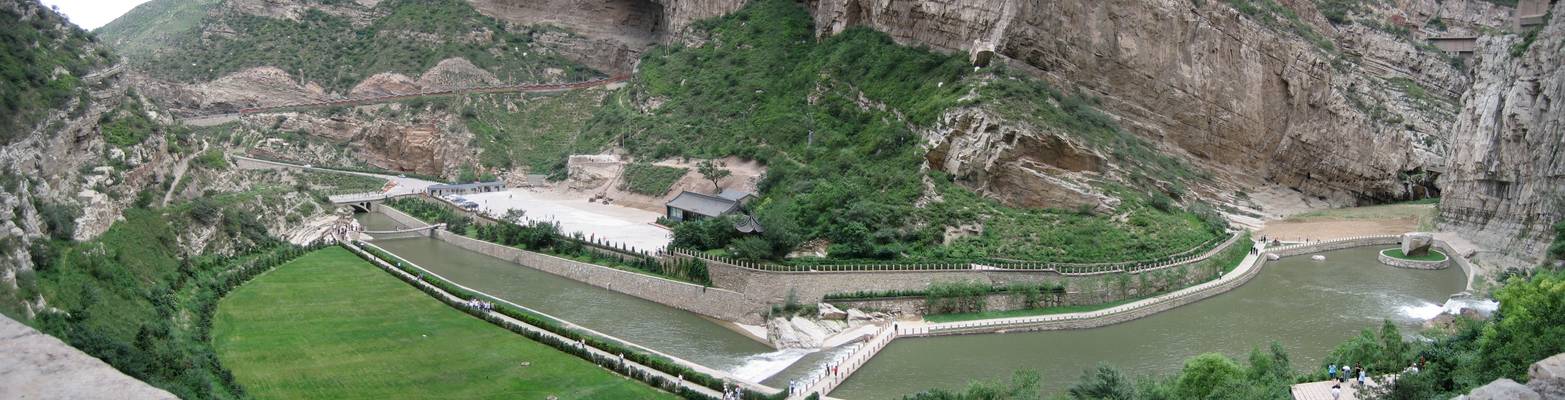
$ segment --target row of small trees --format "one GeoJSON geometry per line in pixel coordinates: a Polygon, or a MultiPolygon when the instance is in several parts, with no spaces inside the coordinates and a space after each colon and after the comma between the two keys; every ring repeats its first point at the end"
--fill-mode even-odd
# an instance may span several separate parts
{"type": "MultiPolygon", "coordinates": [[[[687,381],[718,391],[723,391],[727,385],[723,380],[662,358],[642,352],[636,349],[567,328],[558,322],[506,304],[496,304],[493,309],[497,313],[557,335],[565,340],[509,323],[486,311],[467,307],[465,302],[472,299],[491,300],[434,276],[428,276],[401,258],[366,245],[354,253],[379,266],[389,265],[407,274],[393,274],[398,278],[415,286],[430,295],[454,307],[531,339],[658,387],[669,388],[674,385],[666,380],[655,376],[636,373],[618,359],[602,357],[579,346],[583,344],[610,354],[623,355],[624,359],[675,376],[682,376],[687,381]],[[458,301],[447,299],[446,292],[456,297],[458,301]]],[[[743,398],[747,400],[769,400],[786,398],[786,391],[771,395],[744,389],[743,398]]],[[[701,393],[681,388],[673,388],[674,393],[688,399],[710,399],[701,393]]]]}

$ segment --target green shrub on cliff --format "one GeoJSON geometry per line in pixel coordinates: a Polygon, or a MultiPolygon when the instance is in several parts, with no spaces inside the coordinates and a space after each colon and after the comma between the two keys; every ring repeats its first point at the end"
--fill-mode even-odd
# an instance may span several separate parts
{"type": "MultiPolygon", "coordinates": [[[[699,46],[665,45],[648,50],[629,90],[611,96],[587,124],[580,141],[621,144],[631,154],[644,159],[738,157],[759,160],[768,168],[758,188],[763,197],[750,208],[773,221],[763,221],[774,259],[788,253],[781,245],[817,239],[826,242],[831,259],[814,262],[891,261],[921,262],[996,257],[1073,261],[1104,261],[1149,258],[1181,252],[1217,236],[1219,232],[1178,207],[1158,209],[1141,205],[1147,192],[1108,188],[1125,199],[1122,220],[1082,213],[1075,206],[1065,210],[1018,208],[982,197],[940,173],[919,173],[926,161],[919,130],[934,126],[945,112],[959,106],[1029,104],[1050,114],[1039,122],[1124,156],[1121,164],[1139,171],[1169,171],[1135,184],[1167,193],[1183,193],[1179,180],[1203,178],[1166,157],[1159,158],[1147,144],[1122,131],[1085,96],[1062,96],[1058,107],[1027,92],[981,89],[975,99],[962,99],[987,83],[1009,87],[1010,78],[988,70],[975,72],[963,56],[898,45],[887,35],[859,27],[817,41],[807,10],[787,0],[761,0],[730,15],[695,25],[712,38],[699,46]],[[979,225],[982,234],[947,237],[946,227],[979,225]],[[790,228],[787,236],[769,237],[778,222],[790,228]],[[654,98],[659,106],[645,111],[634,105],[654,98]]],[[[727,248],[730,240],[702,240],[701,250],[727,248]]],[[[763,255],[759,241],[745,241],[745,256],[763,255]]],[[[676,245],[689,245],[682,237],[676,227],[676,245]]]]}

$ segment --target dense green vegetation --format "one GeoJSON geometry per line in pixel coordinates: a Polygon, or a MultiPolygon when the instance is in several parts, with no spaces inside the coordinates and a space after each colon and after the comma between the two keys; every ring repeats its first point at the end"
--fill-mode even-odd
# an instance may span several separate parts
{"type": "Polygon", "coordinates": [[[560,233],[557,225],[553,223],[534,221],[523,224],[502,221],[498,223],[479,225],[471,236],[478,239],[522,249],[604,266],[649,274],[707,286],[712,285],[705,263],[699,260],[673,260],[667,261],[637,253],[613,244],[597,242],[577,234],[568,236],[560,233]]]}
{"type": "MultiPolygon", "coordinates": [[[[1221,354],[1204,354],[1187,360],[1182,371],[1168,376],[1131,378],[1113,366],[1099,366],[1089,370],[1068,390],[1069,398],[1078,400],[1097,399],[1139,400],[1144,399],[1292,399],[1288,387],[1295,382],[1326,380],[1328,365],[1363,365],[1372,375],[1402,373],[1395,383],[1373,394],[1382,399],[1415,400],[1453,397],[1502,377],[1524,382],[1528,366],[1537,361],[1565,351],[1565,271],[1542,269],[1536,272],[1513,275],[1495,294],[1501,308],[1486,322],[1458,318],[1457,327],[1446,330],[1429,330],[1410,340],[1394,324],[1386,320],[1378,330],[1364,329],[1359,336],[1339,344],[1319,366],[1307,366],[1309,372],[1300,373],[1290,366],[1287,354],[1275,342],[1268,351],[1253,350],[1244,366],[1221,354]],[[1403,371],[1415,362],[1424,363],[1418,373],[1403,371]]],[[[1009,383],[976,383],[964,392],[936,390],[905,397],[909,399],[1039,399],[1036,379],[1025,379],[1009,383]]]]}
{"type": "Polygon", "coordinates": [[[35,2],[15,2],[15,9],[8,7],[0,10],[0,145],[9,144],[29,132],[49,111],[61,109],[73,99],[79,99],[72,116],[86,107],[91,98],[87,95],[81,78],[107,63],[111,56],[107,51],[90,51],[96,39],[61,16],[35,2]]]}
{"type": "Polygon", "coordinates": [[[394,208],[418,219],[433,224],[446,223],[446,230],[465,235],[473,224],[472,218],[445,205],[417,198],[405,197],[386,201],[384,205],[394,208]]]}
{"type": "Polygon", "coordinates": [[[597,152],[607,143],[600,140],[589,140],[580,134],[581,128],[591,116],[602,100],[603,94],[597,91],[572,91],[562,93],[535,95],[477,95],[466,98],[460,112],[467,127],[475,136],[475,142],[482,150],[478,158],[482,166],[496,168],[526,168],[537,173],[563,172],[567,155],[597,152]]]}
{"type": "Polygon", "coordinates": [[[229,367],[251,396],[260,399],[379,397],[386,398],[433,397],[620,398],[669,398],[673,396],[617,376],[585,361],[454,310],[416,291],[340,247],[320,249],[286,264],[231,293],[221,301],[214,323],[212,343],[224,365],[229,367]]]}
{"type": "Polygon", "coordinates": [[[305,191],[319,194],[323,197],[331,195],[356,193],[377,192],[384,188],[388,182],[384,179],[360,175],[325,172],[303,172],[296,174],[305,187],[305,191]]]}
{"type": "MultiPolygon", "coordinates": [[[[311,7],[296,21],[233,13],[203,19],[202,24],[220,23],[244,35],[201,35],[199,29],[176,30],[168,48],[176,51],[129,54],[133,63],[148,71],[167,78],[183,81],[209,80],[247,68],[272,65],[306,80],[318,82],[329,89],[345,90],[376,72],[391,71],[415,77],[445,58],[462,57],[504,79],[509,78],[523,82],[541,80],[546,68],[565,70],[565,80],[579,80],[598,75],[593,71],[550,52],[533,50],[535,34],[548,29],[511,26],[479,13],[461,0],[390,0],[378,3],[368,12],[381,16],[358,28],[349,20],[311,7]]],[[[354,2],[334,2],[333,7],[352,8],[364,7],[354,2]]]]}
{"type": "Polygon", "coordinates": [[[42,312],[31,324],[106,362],[129,375],[185,398],[243,398],[245,393],[219,363],[209,344],[210,318],[219,298],[251,277],[304,252],[302,248],[276,242],[265,235],[265,231],[244,208],[229,206],[221,199],[156,210],[134,209],[125,211],[124,218],[96,240],[78,243],[59,240],[35,242],[32,251],[36,275],[25,290],[41,295],[62,312],[42,312]],[[233,250],[232,256],[213,255],[187,256],[178,248],[178,234],[199,225],[218,227],[213,241],[233,250]]]}
{"type": "Polygon", "coordinates": [[[979,83],[1011,78],[988,71],[974,72],[963,57],[896,45],[888,36],[868,29],[854,29],[816,41],[808,13],[799,5],[783,0],[762,0],[728,16],[697,24],[713,39],[698,47],[667,46],[650,49],[630,90],[610,98],[587,125],[586,134],[602,142],[621,142],[627,151],[642,159],[735,157],[761,160],[769,169],[759,188],[763,198],[751,206],[767,233],[758,237],[707,235],[721,221],[690,229],[676,228],[675,243],[704,249],[723,249],[743,258],[779,258],[804,240],[825,239],[832,259],[921,260],[999,257],[1076,261],[1101,261],[1152,258],[1189,249],[1218,235],[1219,231],[1194,214],[1172,206],[1179,184],[1136,185],[1152,192],[1108,188],[1127,200],[1118,213],[1128,213],[1128,222],[1078,210],[1038,210],[1010,208],[976,195],[940,174],[915,174],[925,157],[915,127],[931,126],[950,107],[990,103],[1022,113],[1042,113],[1037,122],[1124,156],[1127,167],[1200,178],[1185,168],[1162,168],[1166,162],[1093,109],[1091,100],[1082,96],[1057,94],[1066,103],[1059,107],[1034,97],[1045,85],[1022,83],[984,91],[977,101],[959,100],[979,83]],[[981,222],[986,233],[945,246],[944,227],[981,222]],[[933,179],[945,201],[918,208],[914,203],[926,193],[925,178],[933,179]],[[655,98],[660,105],[647,114],[631,104],[655,98]],[[885,106],[860,107],[859,97],[885,106]]]}
{"type": "Polygon", "coordinates": [[[112,112],[103,114],[100,118],[99,125],[106,142],[116,146],[131,146],[139,144],[155,134],[161,127],[148,118],[143,110],[143,106],[138,98],[133,94],[127,96],[124,102],[112,112]]]}
{"type": "Polygon", "coordinates": [[[685,168],[662,166],[643,163],[634,163],[626,166],[622,174],[623,178],[621,189],[635,193],[653,196],[661,196],[667,194],[673,184],[690,171],[685,168]]]}
{"type": "Polygon", "coordinates": [[[202,20],[213,6],[218,5],[222,0],[153,0],[142,4],[130,10],[124,15],[93,31],[94,34],[116,48],[119,53],[136,58],[145,58],[169,51],[179,43],[177,39],[195,34],[200,27],[202,20]]]}

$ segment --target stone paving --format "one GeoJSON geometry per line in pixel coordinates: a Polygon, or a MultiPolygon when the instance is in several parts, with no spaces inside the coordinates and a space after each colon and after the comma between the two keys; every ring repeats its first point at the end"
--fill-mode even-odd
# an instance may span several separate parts
{"type": "MultiPolygon", "coordinates": [[[[1333,398],[1330,390],[1333,385],[1340,384],[1336,381],[1319,381],[1293,385],[1291,389],[1292,396],[1296,400],[1357,400],[1361,398],[1357,396],[1359,387],[1354,383],[1350,382],[1346,383],[1341,383],[1341,397],[1333,398]]],[[[1372,388],[1379,385],[1373,378],[1369,378],[1368,386],[1372,388]]]]}
{"type": "Polygon", "coordinates": [[[0,399],[178,399],[173,394],[140,381],[117,370],[108,364],[57,339],[0,314],[0,399]]]}

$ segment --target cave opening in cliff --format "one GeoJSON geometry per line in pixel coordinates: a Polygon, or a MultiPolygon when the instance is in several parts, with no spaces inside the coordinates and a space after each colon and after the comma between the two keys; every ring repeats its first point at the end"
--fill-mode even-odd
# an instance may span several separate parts
{"type": "Polygon", "coordinates": [[[632,35],[650,39],[660,38],[665,32],[667,28],[663,5],[650,0],[608,0],[609,6],[613,9],[622,11],[621,17],[616,24],[623,34],[632,35]]]}

